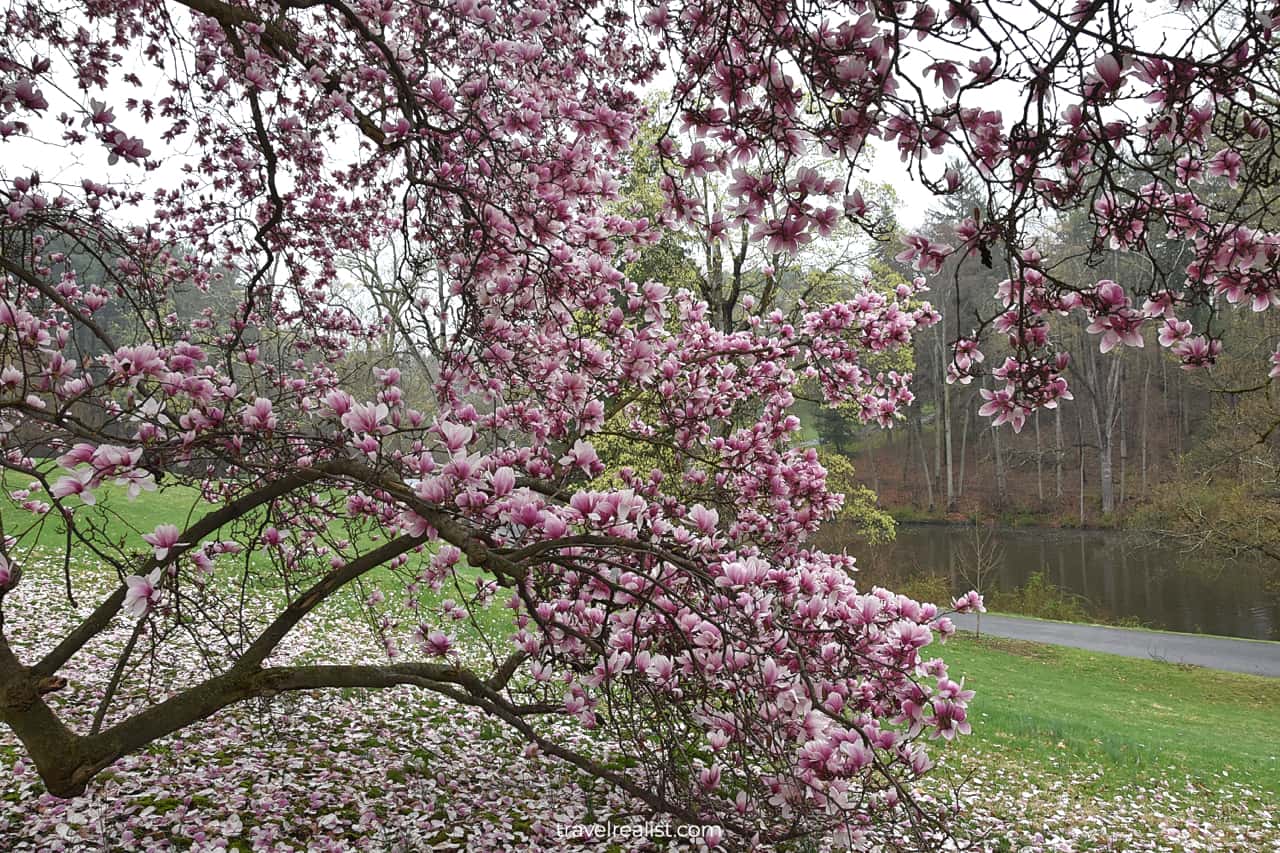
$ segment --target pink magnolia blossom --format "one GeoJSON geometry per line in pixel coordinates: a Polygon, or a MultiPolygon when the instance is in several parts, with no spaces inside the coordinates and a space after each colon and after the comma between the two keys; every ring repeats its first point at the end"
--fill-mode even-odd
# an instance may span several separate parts
{"type": "Polygon", "coordinates": [[[134,617],[141,617],[147,613],[149,609],[159,604],[161,600],[161,587],[162,569],[157,568],[144,576],[133,575],[125,578],[126,592],[122,607],[124,612],[134,617]]]}
{"type": "Polygon", "coordinates": [[[1209,160],[1207,168],[1208,176],[1226,176],[1229,186],[1234,187],[1238,184],[1240,171],[1244,164],[1244,157],[1237,151],[1228,147],[1220,151],[1209,160]]]}
{"type": "Polygon", "coordinates": [[[54,498],[61,498],[73,495],[79,497],[82,502],[88,505],[94,505],[96,500],[93,490],[95,475],[92,469],[82,468],[69,475],[59,478],[51,488],[50,493],[54,498]]]}
{"type": "Polygon", "coordinates": [[[240,419],[246,428],[261,430],[273,430],[277,424],[277,418],[273,410],[273,404],[269,399],[258,397],[244,410],[240,419]]]}
{"type": "MultiPolygon", "coordinates": [[[[114,479],[115,484],[126,486],[126,495],[129,500],[135,500],[142,491],[155,491],[158,487],[151,472],[137,468],[130,468],[114,479]]],[[[84,499],[83,493],[80,499],[84,499]]]]}
{"type": "Polygon", "coordinates": [[[560,464],[576,466],[589,475],[594,475],[604,468],[593,446],[588,442],[578,439],[568,453],[559,460],[560,464]]]}
{"type": "Polygon", "coordinates": [[[450,451],[456,453],[464,449],[472,440],[474,433],[470,427],[460,424],[446,422],[439,424],[438,429],[446,447],[450,451]]]}
{"type": "Polygon", "coordinates": [[[391,428],[383,423],[388,414],[388,406],[382,403],[374,404],[352,405],[346,412],[341,415],[341,424],[354,433],[376,434],[389,431],[391,428]]]}
{"type": "Polygon", "coordinates": [[[431,656],[440,657],[447,655],[453,647],[454,643],[453,638],[438,629],[433,629],[421,634],[421,641],[425,653],[431,656]]]}
{"type": "Polygon", "coordinates": [[[170,551],[176,547],[188,544],[180,541],[181,532],[177,526],[170,524],[159,524],[152,533],[144,534],[142,539],[153,546],[155,559],[160,561],[167,560],[170,551]]]}
{"type": "Polygon", "coordinates": [[[495,471],[492,475],[491,479],[493,490],[495,497],[502,497],[510,493],[515,486],[516,480],[514,471],[508,466],[503,466],[495,471]]]}
{"type": "Polygon", "coordinates": [[[1186,338],[1192,333],[1193,327],[1190,322],[1171,318],[1166,319],[1159,332],[1158,341],[1161,346],[1168,348],[1173,346],[1186,338]]]}
{"type": "Polygon", "coordinates": [[[916,235],[909,235],[902,239],[907,248],[896,256],[896,260],[905,263],[910,263],[913,268],[923,273],[935,273],[940,271],[942,264],[953,249],[950,245],[936,244],[924,237],[916,235]]]}
{"type": "Polygon", "coordinates": [[[997,390],[980,389],[980,394],[985,402],[978,411],[981,416],[993,418],[993,424],[997,426],[1007,423],[1011,423],[1015,432],[1019,432],[1025,423],[1027,413],[1025,409],[1015,401],[1013,385],[997,390]]]}

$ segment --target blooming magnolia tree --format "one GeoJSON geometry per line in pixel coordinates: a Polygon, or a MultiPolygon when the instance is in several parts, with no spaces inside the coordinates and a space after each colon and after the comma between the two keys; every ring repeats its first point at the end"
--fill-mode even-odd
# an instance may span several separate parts
{"type": "MultiPolygon", "coordinates": [[[[691,294],[619,271],[673,226],[742,231],[772,253],[790,253],[845,219],[871,228],[881,220],[847,184],[801,166],[810,153],[858,170],[872,138],[889,142],[937,193],[959,184],[938,154],[961,152],[988,180],[989,208],[963,224],[958,248],[911,236],[902,257],[929,274],[953,251],[983,257],[997,241],[1008,247],[1007,310],[955,344],[955,377],[975,375],[987,325],[1008,336],[1015,355],[992,372],[1003,382],[983,411],[1013,423],[1069,394],[1046,325],[1053,312],[1087,311],[1103,347],[1140,344],[1139,328],[1152,322],[1189,365],[1210,361],[1218,347],[1211,328],[1217,294],[1264,309],[1277,302],[1277,239],[1263,224],[1275,101],[1270,4],[1184,11],[1166,39],[1138,40],[1133,12],[1112,3],[663,3],[641,14],[614,2],[138,1],[75,4],[35,0],[7,6],[0,63],[2,412],[6,485],[32,522],[6,532],[1,597],[20,586],[31,531],[51,523],[65,527],[65,549],[112,571],[114,587],[75,628],[26,660],[8,642],[37,628],[5,622],[0,647],[0,716],[22,740],[52,794],[74,795],[117,758],[245,699],[308,689],[411,684],[484,709],[540,747],[671,815],[723,825],[731,837],[779,840],[825,829],[890,842],[921,828],[909,785],[931,766],[921,739],[965,733],[967,692],[923,649],[953,627],[935,606],[856,586],[850,559],[809,549],[805,540],[840,506],[813,451],[794,448],[793,396],[801,382],[885,426],[911,398],[908,377],[867,367],[937,318],[914,285],[724,322],[691,294]],[[1151,282],[1061,281],[1035,245],[1045,210],[1091,204],[1100,239],[1139,252],[1156,231],[1187,241],[1193,260],[1184,274],[1154,266],[1151,282]],[[376,576],[368,601],[387,661],[292,664],[272,655],[307,616],[376,576]],[[645,116],[639,94],[665,63],[674,75],[673,116],[661,149],[666,200],[661,222],[630,218],[616,204],[628,147],[645,116]],[[119,619],[136,625],[87,728],[72,727],[58,697],[80,654],[119,619]],[[346,307],[340,261],[386,239],[404,248],[381,290],[400,288],[397,315],[371,324],[346,307]],[[143,703],[115,701],[124,672],[183,633],[199,638],[207,670],[143,703]],[[607,430],[675,456],[682,473],[605,472],[591,441],[607,430]],[[102,512],[129,526],[129,499],[148,489],[203,496],[196,513],[121,537],[102,512]],[[431,392],[410,396],[393,352],[373,373],[351,354],[394,324],[431,392]],[[554,739],[545,721],[569,715],[631,757],[628,772],[554,739]],[[492,605],[509,607],[511,630],[485,635],[483,661],[460,656],[458,628],[492,605]],[[729,199],[714,218],[684,188],[712,173],[729,199]],[[245,608],[247,592],[270,589],[278,607],[245,608]]],[[[68,568],[67,596],[99,593],[68,568]]]]}

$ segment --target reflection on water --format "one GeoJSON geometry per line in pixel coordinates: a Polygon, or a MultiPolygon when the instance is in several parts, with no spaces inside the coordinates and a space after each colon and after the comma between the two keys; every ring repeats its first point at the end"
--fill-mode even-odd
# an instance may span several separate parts
{"type": "MultiPolygon", "coordinates": [[[[1135,619],[1149,627],[1280,641],[1280,598],[1264,591],[1264,568],[1256,563],[1207,559],[1132,533],[1041,528],[993,529],[989,537],[991,560],[981,587],[1009,591],[1024,585],[1032,573],[1041,572],[1050,583],[1083,597],[1090,612],[1116,619],[1135,619]]],[[[976,585],[972,576],[976,553],[975,527],[943,525],[900,525],[896,542],[881,547],[853,546],[865,581],[892,587],[893,581],[926,573],[946,575],[957,594],[976,585]]],[[[829,549],[849,540],[835,525],[824,530],[823,545],[829,549]]]]}

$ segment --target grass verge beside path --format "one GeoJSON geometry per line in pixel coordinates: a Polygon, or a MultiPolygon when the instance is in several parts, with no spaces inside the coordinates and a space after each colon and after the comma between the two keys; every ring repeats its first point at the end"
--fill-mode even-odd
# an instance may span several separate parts
{"type": "Polygon", "coordinates": [[[1022,766],[1033,765],[1046,774],[1074,775],[1082,770],[1102,771],[1094,782],[1096,796],[1113,795],[1152,779],[1182,774],[1211,789],[1225,780],[1280,794],[1280,680],[1116,656],[1022,641],[960,634],[935,652],[950,664],[952,677],[966,676],[966,686],[978,692],[969,710],[974,736],[961,740],[975,748],[994,748],[1022,766]]]}

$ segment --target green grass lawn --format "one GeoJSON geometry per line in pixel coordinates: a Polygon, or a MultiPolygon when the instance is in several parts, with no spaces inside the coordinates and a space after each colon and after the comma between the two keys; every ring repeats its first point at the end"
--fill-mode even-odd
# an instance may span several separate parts
{"type": "MultiPolygon", "coordinates": [[[[64,503],[84,520],[98,527],[111,540],[149,533],[159,524],[170,523],[182,528],[213,509],[201,496],[198,490],[187,486],[167,485],[162,491],[142,492],[131,502],[125,489],[112,483],[106,483],[95,490],[96,505],[85,505],[76,497],[67,498],[64,503]]],[[[43,516],[35,516],[11,500],[3,498],[0,502],[0,518],[6,535],[18,537],[20,547],[34,547],[44,550],[65,548],[65,533],[61,518],[55,510],[43,516]]],[[[25,487],[32,479],[8,470],[2,478],[5,493],[25,487]]],[[[53,483],[62,472],[50,472],[53,483]]],[[[37,493],[36,498],[47,496],[37,493]]]]}
{"type": "MultiPolygon", "coordinates": [[[[151,550],[140,537],[166,522],[184,529],[219,507],[206,501],[197,489],[189,486],[168,484],[153,492],[144,491],[131,501],[124,488],[108,482],[95,489],[96,504],[86,505],[74,496],[64,501],[95,542],[122,543],[124,550],[135,550],[141,557],[151,550]]],[[[56,511],[37,517],[12,500],[0,500],[0,522],[6,535],[17,537],[19,543],[10,552],[17,555],[62,555],[67,546],[64,523],[56,511]]],[[[392,608],[405,597],[402,581],[393,578],[386,567],[377,567],[327,601],[320,610],[351,617],[361,616],[360,601],[376,588],[382,590],[392,608]]],[[[461,638],[480,639],[481,632],[492,641],[505,639],[512,628],[511,612],[503,606],[510,594],[500,591],[490,607],[475,611],[473,620],[458,624],[458,632],[461,638]]],[[[427,607],[445,599],[466,600],[474,591],[480,572],[467,565],[464,557],[450,581],[437,593],[426,591],[419,596],[427,607]]],[[[265,556],[249,554],[250,561],[257,569],[266,569],[249,580],[254,589],[263,592],[279,591],[279,584],[265,556]]],[[[91,567],[91,559],[80,542],[71,543],[73,572],[91,567]]],[[[5,492],[25,487],[31,478],[9,471],[2,478],[5,492]]],[[[228,560],[223,566],[233,580],[241,576],[242,563],[228,560]]],[[[370,539],[364,543],[373,548],[380,542],[370,539]]]]}
{"type": "Polygon", "coordinates": [[[965,633],[934,652],[949,662],[953,677],[966,676],[966,686],[978,691],[970,709],[974,746],[996,749],[1014,762],[1033,765],[1047,772],[1076,772],[1088,768],[1102,770],[1096,794],[1114,794],[1139,781],[1158,775],[1185,774],[1209,787],[1222,778],[1280,793],[1280,680],[998,638],[976,639],[965,633]]]}

